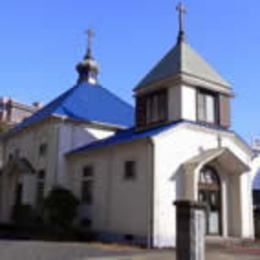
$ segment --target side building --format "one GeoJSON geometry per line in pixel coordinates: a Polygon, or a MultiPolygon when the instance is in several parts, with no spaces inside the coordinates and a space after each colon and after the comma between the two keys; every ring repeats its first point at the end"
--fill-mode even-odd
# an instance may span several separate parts
{"type": "MultiPolygon", "coordinates": [[[[33,103],[32,105],[28,105],[17,101],[9,97],[1,97],[0,100],[0,135],[3,135],[3,133],[14,127],[33,114],[38,110],[41,108],[42,104],[38,102],[33,103]]],[[[0,168],[1,170],[3,167],[4,153],[4,149],[2,140],[4,140],[4,139],[0,137],[0,168]]],[[[0,175],[3,173],[0,169],[0,175]]]]}
{"type": "Polygon", "coordinates": [[[8,127],[12,127],[24,120],[24,119],[29,117],[38,110],[42,107],[42,104],[37,102],[31,105],[28,105],[17,101],[11,98],[5,97],[1,97],[0,100],[0,123],[3,124],[7,125],[8,127]]]}
{"type": "Polygon", "coordinates": [[[92,56],[90,48],[84,58],[77,67],[79,78],[77,84],[13,128],[2,137],[3,149],[3,160],[1,182],[0,222],[12,222],[12,218],[13,212],[17,205],[28,205],[37,211],[41,209],[43,199],[54,186],[59,186],[70,188],[70,181],[68,177],[64,154],[75,148],[112,135],[119,130],[132,126],[134,119],[134,112],[133,108],[108,90],[103,87],[97,82],[98,72],[98,65],[92,56]]]}

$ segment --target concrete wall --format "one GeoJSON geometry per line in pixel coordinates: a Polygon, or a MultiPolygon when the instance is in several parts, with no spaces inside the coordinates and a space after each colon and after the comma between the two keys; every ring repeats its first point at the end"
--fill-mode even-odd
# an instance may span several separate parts
{"type": "MultiPolygon", "coordinates": [[[[219,136],[222,136],[222,146],[227,147],[242,161],[249,165],[251,161],[250,155],[241,141],[234,139],[231,135],[224,132],[212,130],[201,127],[191,127],[183,125],[154,137],[155,151],[155,166],[154,189],[154,246],[161,247],[175,246],[175,240],[176,236],[175,227],[176,223],[175,216],[175,207],[172,203],[177,199],[187,198],[185,190],[189,191],[189,198],[197,200],[197,182],[190,182],[188,188],[183,177],[183,172],[182,165],[190,159],[209,149],[217,148],[219,145],[219,136]]],[[[244,173],[232,182],[228,180],[231,176],[224,177],[227,173],[221,172],[222,178],[222,195],[223,215],[222,219],[225,223],[223,229],[223,235],[234,235],[245,238],[253,238],[252,213],[251,189],[248,184],[251,180],[250,173],[244,173]],[[230,199],[230,193],[232,189],[238,189],[240,196],[234,195],[240,207],[235,207],[234,200],[230,199]],[[228,216],[232,213],[227,209],[233,208],[232,220],[236,215],[237,222],[232,227],[228,227],[232,221],[228,216]],[[237,212],[233,212],[237,209],[237,212]]]]}
{"type": "Polygon", "coordinates": [[[111,130],[99,129],[88,126],[83,126],[75,125],[71,123],[60,123],[58,131],[59,140],[58,151],[58,159],[57,172],[58,174],[57,183],[61,185],[69,188],[70,184],[68,179],[68,175],[66,171],[66,163],[64,155],[68,152],[74,149],[90,143],[96,140],[105,138],[115,133],[111,130]]]}
{"type": "MultiPolygon", "coordinates": [[[[94,168],[94,197],[93,205],[87,209],[90,213],[92,220],[92,228],[96,231],[113,236],[116,235],[123,236],[127,234],[134,235],[136,239],[146,240],[149,233],[149,225],[150,217],[149,215],[151,203],[148,202],[151,198],[151,184],[148,183],[151,181],[151,151],[150,144],[144,141],[109,147],[98,151],[91,151],[82,155],[78,155],[68,159],[70,167],[71,181],[73,184],[73,191],[77,197],[81,198],[82,171],[83,167],[91,164],[94,168]],[[137,172],[137,176],[135,180],[124,180],[124,163],[129,160],[136,161],[137,172]]],[[[84,213],[89,215],[89,212],[84,213]]]]}
{"type": "MultiPolygon", "coordinates": [[[[57,185],[61,185],[65,187],[70,188],[69,182],[67,176],[64,154],[74,148],[90,143],[97,139],[103,138],[113,134],[113,131],[109,130],[96,129],[92,127],[59,120],[49,120],[36,126],[32,126],[20,132],[5,140],[4,144],[4,153],[3,158],[5,166],[7,164],[9,156],[11,155],[15,157],[18,150],[19,152],[19,158],[26,158],[31,164],[36,171],[44,170],[46,174],[45,178],[44,195],[46,196],[53,186],[57,185]],[[45,155],[39,155],[39,146],[43,143],[47,145],[47,151],[45,155]]],[[[10,183],[10,178],[4,175],[3,179],[4,187],[2,191],[2,216],[2,220],[8,221],[10,216],[10,209],[13,204],[14,200],[15,185],[10,183]],[[11,185],[14,189],[9,189],[11,185]]],[[[30,201],[30,205],[35,205],[36,193],[36,183],[37,177],[36,175],[29,181],[27,177],[22,181],[24,186],[23,189],[23,193],[24,203],[30,201]]],[[[14,179],[13,182],[18,181],[14,179]]]]}
{"type": "Polygon", "coordinates": [[[182,86],[181,89],[181,109],[182,113],[181,117],[185,120],[196,121],[196,110],[197,112],[196,103],[196,89],[191,87],[186,86],[182,86]]]}
{"type": "MultiPolygon", "coordinates": [[[[17,151],[19,151],[19,158],[26,158],[31,164],[36,171],[44,169],[46,172],[46,185],[45,194],[48,189],[53,183],[55,172],[57,145],[57,141],[55,129],[55,124],[50,122],[49,124],[43,124],[25,130],[5,140],[4,145],[4,165],[6,165],[9,159],[9,156],[12,155],[13,157],[17,156],[17,151]],[[48,148],[46,155],[42,156],[39,155],[39,148],[42,143],[46,143],[48,148]]],[[[14,196],[14,192],[15,188],[11,189],[10,176],[7,176],[4,172],[3,181],[5,184],[3,189],[2,198],[3,198],[2,202],[3,206],[2,214],[2,220],[8,221],[10,216],[10,208],[14,202],[13,203],[14,196]]],[[[34,194],[32,190],[24,189],[24,192],[30,193],[30,197],[34,198],[34,194]]],[[[24,185],[29,189],[30,185],[24,185]]]]}
{"type": "Polygon", "coordinates": [[[175,121],[181,119],[193,121],[196,121],[196,90],[197,89],[183,85],[181,86],[175,86],[168,89],[168,99],[169,107],[168,105],[169,110],[168,113],[169,117],[169,121],[175,121]]]}

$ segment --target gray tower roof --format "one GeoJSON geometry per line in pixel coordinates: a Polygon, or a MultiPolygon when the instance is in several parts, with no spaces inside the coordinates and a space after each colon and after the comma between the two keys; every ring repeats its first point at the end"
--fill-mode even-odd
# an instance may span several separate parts
{"type": "Polygon", "coordinates": [[[151,70],[137,86],[136,89],[142,88],[159,81],[168,79],[181,74],[185,74],[192,77],[215,84],[220,85],[223,87],[230,88],[230,84],[219,75],[199,54],[190,46],[184,41],[178,41],[175,47],[171,49],[161,61],[151,70]]]}

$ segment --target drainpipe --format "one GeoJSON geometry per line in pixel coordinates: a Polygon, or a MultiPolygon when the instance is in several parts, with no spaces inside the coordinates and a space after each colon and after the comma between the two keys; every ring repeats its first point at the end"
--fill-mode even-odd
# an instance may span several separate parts
{"type": "Polygon", "coordinates": [[[55,161],[54,178],[54,186],[55,186],[59,185],[58,181],[59,167],[59,152],[60,130],[60,124],[55,124],[55,126],[54,126],[56,131],[55,132],[55,136],[56,142],[55,147],[56,145],[55,150],[56,148],[55,157],[56,157],[55,161]]]}
{"type": "Polygon", "coordinates": [[[153,243],[154,223],[154,171],[155,173],[154,168],[155,165],[154,160],[154,143],[152,139],[150,138],[149,137],[148,141],[150,145],[150,151],[149,156],[151,160],[150,166],[151,168],[149,173],[148,171],[148,198],[149,202],[148,211],[148,234],[147,243],[149,249],[153,248],[153,243]]]}

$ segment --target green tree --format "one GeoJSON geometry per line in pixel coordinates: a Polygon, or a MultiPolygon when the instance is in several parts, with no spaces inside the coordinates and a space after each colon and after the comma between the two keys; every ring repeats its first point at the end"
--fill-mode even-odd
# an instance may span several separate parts
{"type": "Polygon", "coordinates": [[[2,122],[0,124],[0,134],[9,130],[9,126],[6,124],[2,122]]]}
{"type": "Polygon", "coordinates": [[[49,224],[58,229],[62,229],[65,230],[71,227],[74,220],[77,214],[77,210],[79,202],[72,193],[72,192],[64,188],[60,187],[54,187],[51,191],[47,197],[44,202],[44,214],[48,223],[49,224]]]}

